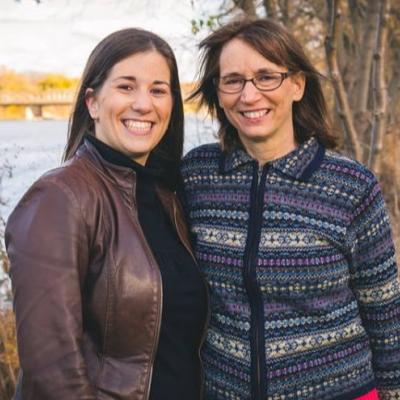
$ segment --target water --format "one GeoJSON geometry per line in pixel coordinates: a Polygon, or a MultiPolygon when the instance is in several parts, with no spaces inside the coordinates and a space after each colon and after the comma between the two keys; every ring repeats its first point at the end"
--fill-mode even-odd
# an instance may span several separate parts
{"type": "MultiPolygon", "coordinates": [[[[18,201],[31,184],[46,171],[60,165],[62,155],[66,141],[67,121],[0,121],[0,217],[6,220],[8,216],[18,201]]],[[[198,145],[204,143],[216,141],[214,134],[216,128],[209,120],[193,115],[188,115],[185,121],[185,152],[198,145]]]]}

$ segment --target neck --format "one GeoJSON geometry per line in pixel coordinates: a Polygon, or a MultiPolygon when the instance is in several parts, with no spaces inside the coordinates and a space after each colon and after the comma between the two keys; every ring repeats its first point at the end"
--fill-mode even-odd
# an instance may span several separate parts
{"type": "Polygon", "coordinates": [[[259,165],[263,165],[269,162],[282,157],[294,150],[297,146],[293,134],[291,135],[285,135],[277,137],[268,138],[264,138],[260,141],[254,140],[242,140],[243,145],[250,156],[258,161],[259,165]]]}

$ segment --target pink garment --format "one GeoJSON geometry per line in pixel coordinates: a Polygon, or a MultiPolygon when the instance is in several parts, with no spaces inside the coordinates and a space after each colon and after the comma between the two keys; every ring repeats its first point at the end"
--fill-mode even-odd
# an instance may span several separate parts
{"type": "Polygon", "coordinates": [[[361,396],[354,399],[355,400],[379,400],[379,398],[378,393],[376,389],[373,389],[373,390],[361,396]]]}

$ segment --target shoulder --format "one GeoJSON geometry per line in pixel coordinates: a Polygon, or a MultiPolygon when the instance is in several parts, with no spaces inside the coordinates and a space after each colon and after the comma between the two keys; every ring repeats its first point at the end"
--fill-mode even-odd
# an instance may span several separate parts
{"type": "Polygon", "coordinates": [[[356,160],[341,154],[332,150],[326,150],[325,153],[324,162],[334,169],[341,170],[346,172],[350,172],[354,175],[368,181],[368,180],[375,179],[375,177],[372,171],[368,169],[365,165],[360,162],[356,160]]]}
{"type": "Polygon", "coordinates": [[[16,206],[12,214],[27,209],[33,210],[46,209],[50,212],[52,210],[66,211],[66,209],[71,210],[75,208],[79,213],[85,198],[93,185],[89,185],[88,176],[88,167],[82,164],[80,160],[74,160],[54,169],[50,170],[37,179],[24,194],[16,206]]]}
{"type": "Polygon", "coordinates": [[[350,189],[354,195],[362,195],[371,188],[378,185],[377,179],[373,172],[363,164],[355,160],[331,150],[326,150],[325,154],[320,167],[319,175],[329,184],[350,189]]]}
{"type": "Polygon", "coordinates": [[[222,152],[219,143],[209,143],[197,147],[191,150],[184,156],[183,161],[185,163],[198,159],[211,159],[218,158],[221,156],[222,152]]]}
{"type": "Polygon", "coordinates": [[[195,148],[188,152],[184,157],[181,164],[181,169],[183,176],[190,170],[201,168],[201,169],[206,168],[208,169],[217,167],[222,155],[222,152],[219,143],[208,143],[195,148]]]}
{"type": "Polygon", "coordinates": [[[72,196],[80,197],[83,191],[87,191],[93,183],[93,179],[96,179],[97,174],[95,174],[90,164],[79,158],[70,160],[59,167],[51,170],[42,175],[34,185],[46,186],[51,187],[55,186],[72,196]]]}

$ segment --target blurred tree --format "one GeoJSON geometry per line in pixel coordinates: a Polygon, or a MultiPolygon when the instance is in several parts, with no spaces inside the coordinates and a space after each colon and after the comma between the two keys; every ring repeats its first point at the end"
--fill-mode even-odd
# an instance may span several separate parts
{"type": "Polygon", "coordinates": [[[68,89],[75,88],[79,80],[74,78],[69,78],[63,75],[59,74],[48,74],[41,77],[36,83],[40,90],[42,91],[58,89],[68,89]]]}
{"type": "Polygon", "coordinates": [[[11,70],[4,68],[0,73],[0,91],[21,92],[33,92],[35,89],[34,84],[25,76],[17,73],[11,70]]]}

